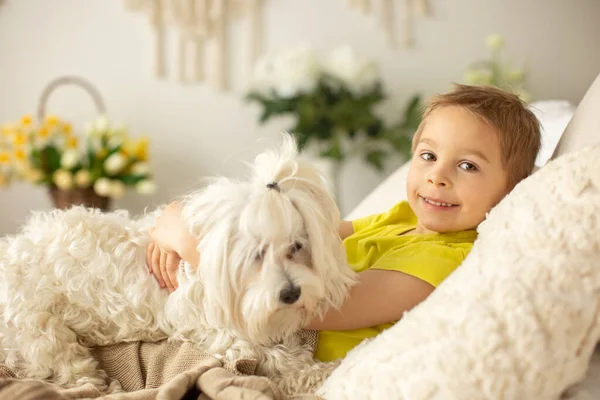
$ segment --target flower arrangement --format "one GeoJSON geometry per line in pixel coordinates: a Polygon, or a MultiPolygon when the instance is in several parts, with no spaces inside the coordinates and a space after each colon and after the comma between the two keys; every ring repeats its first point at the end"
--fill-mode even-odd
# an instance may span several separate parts
{"type": "Polygon", "coordinates": [[[295,124],[288,130],[297,138],[299,150],[307,148],[316,149],[317,154],[331,160],[339,168],[344,161],[361,153],[368,164],[379,170],[383,169],[386,158],[395,152],[410,157],[411,139],[420,121],[420,96],[413,96],[400,121],[389,125],[378,114],[378,109],[386,98],[378,69],[374,62],[358,56],[350,46],[344,46],[334,49],[324,60],[320,60],[312,46],[303,44],[284,51],[272,57],[265,57],[258,61],[252,90],[247,94],[247,100],[257,103],[262,107],[261,124],[275,117],[291,115],[295,124]]]}
{"type": "Polygon", "coordinates": [[[70,192],[84,190],[106,199],[121,198],[128,187],[133,187],[141,194],[152,194],[156,189],[148,162],[148,138],[142,137],[133,141],[125,127],[113,127],[104,115],[88,125],[85,137],[85,143],[81,146],[79,137],[74,135],[72,125],[50,114],[41,121],[36,121],[30,116],[21,117],[19,123],[3,126],[0,144],[0,183],[7,185],[14,179],[20,179],[39,185],[45,185],[52,191],[70,192]]]}
{"type": "Polygon", "coordinates": [[[531,95],[525,88],[525,80],[526,76],[523,68],[516,68],[511,66],[508,62],[504,62],[501,55],[505,42],[502,36],[495,34],[487,37],[485,41],[487,47],[491,53],[488,59],[479,60],[471,64],[465,73],[464,78],[465,83],[472,85],[486,85],[495,86],[504,90],[517,94],[524,102],[531,102],[531,95]]]}

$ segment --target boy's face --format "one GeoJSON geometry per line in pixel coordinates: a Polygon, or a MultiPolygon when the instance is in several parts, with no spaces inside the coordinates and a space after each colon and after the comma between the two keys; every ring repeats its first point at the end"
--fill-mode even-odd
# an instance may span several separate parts
{"type": "Polygon", "coordinates": [[[453,232],[476,228],[485,219],[485,214],[503,198],[507,192],[508,175],[502,163],[499,139],[494,129],[464,108],[456,106],[438,108],[428,116],[415,149],[408,175],[407,186],[408,202],[418,218],[417,233],[453,232]]]}

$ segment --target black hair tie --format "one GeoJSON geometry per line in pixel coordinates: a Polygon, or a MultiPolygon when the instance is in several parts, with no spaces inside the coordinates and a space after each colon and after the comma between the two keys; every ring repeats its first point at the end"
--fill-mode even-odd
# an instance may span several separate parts
{"type": "Polygon", "coordinates": [[[281,192],[280,188],[277,182],[271,182],[266,185],[268,189],[273,189],[277,191],[277,192],[281,192]]]}

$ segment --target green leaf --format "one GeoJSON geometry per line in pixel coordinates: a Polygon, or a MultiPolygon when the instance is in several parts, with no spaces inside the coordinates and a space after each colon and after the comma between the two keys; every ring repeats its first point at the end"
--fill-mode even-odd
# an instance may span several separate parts
{"type": "Polygon", "coordinates": [[[297,147],[299,152],[303,151],[306,146],[307,145],[310,138],[308,135],[302,134],[294,134],[295,138],[296,136],[297,143],[297,147]]]}
{"type": "Polygon", "coordinates": [[[45,147],[45,148],[41,150],[41,164],[43,170],[49,173],[53,173],[60,168],[60,155],[57,149],[54,146],[50,145],[45,147]]]}
{"type": "Polygon", "coordinates": [[[125,185],[134,185],[141,181],[145,179],[145,176],[141,175],[137,175],[125,174],[127,175],[122,175],[117,178],[118,179],[122,181],[125,185]]]}
{"type": "Polygon", "coordinates": [[[321,152],[320,155],[323,157],[331,158],[338,161],[343,161],[344,157],[341,150],[340,146],[336,144],[332,144],[330,148],[327,150],[321,152]]]}
{"type": "Polygon", "coordinates": [[[373,150],[366,153],[365,158],[366,162],[373,166],[374,167],[380,172],[383,170],[384,166],[384,159],[385,159],[387,155],[384,151],[380,150],[373,150]]]}
{"type": "Polygon", "coordinates": [[[410,100],[404,112],[404,117],[402,126],[404,129],[408,129],[416,131],[422,119],[422,103],[420,95],[414,95],[410,100]]]}

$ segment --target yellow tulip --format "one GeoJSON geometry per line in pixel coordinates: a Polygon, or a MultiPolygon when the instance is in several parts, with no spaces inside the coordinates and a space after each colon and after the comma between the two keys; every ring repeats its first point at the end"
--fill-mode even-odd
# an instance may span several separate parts
{"type": "Polygon", "coordinates": [[[139,160],[144,161],[148,159],[149,139],[145,137],[141,137],[138,141],[135,147],[135,155],[139,160]]]}
{"type": "Polygon", "coordinates": [[[47,138],[50,134],[50,129],[46,126],[42,126],[39,130],[39,136],[43,138],[47,138]]]}
{"type": "Polygon", "coordinates": [[[4,136],[8,136],[12,135],[15,131],[13,127],[8,125],[6,125],[2,127],[2,133],[4,136]]]}
{"type": "Polygon", "coordinates": [[[63,126],[63,130],[65,134],[70,135],[72,132],[72,128],[71,124],[67,123],[66,122],[63,126]]]}
{"type": "Polygon", "coordinates": [[[20,123],[21,125],[25,127],[26,127],[32,124],[33,120],[31,116],[30,115],[26,115],[22,117],[21,116],[20,123]]]}
{"type": "Polygon", "coordinates": [[[76,137],[70,137],[67,139],[66,146],[68,148],[77,148],[78,146],[78,138],[76,137]]]}
{"type": "Polygon", "coordinates": [[[22,146],[26,144],[27,140],[27,136],[25,133],[21,132],[16,132],[13,138],[13,144],[16,146],[22,146]]]}
{"type": "Polygon", "coordinates": [[[22,149],[20,148],[16,150],[14,154],[15,159],[21,162],[25,161],[27,159],[27,155],[25,151],[22,149]]]}
{"type": "Polygon", "coordinates": [[[57,126],[60,122],[60,119],[57,117],[53,115],[49,115],[46,117],[46,121],[45,121],[48,126],[53,127],[57,126]]]}
{"type": "Polygon", "coordinates": [[[0,152],[0,164],[9,164],[11,160],[10,154],[8,152],[4,151],[5,152],[0,152]]]}
{"type": "Polygon", "coordinates": [[[96,158],[99,159],[103,159],[108,153],[108,151],[104,148],[97,153],[96,158]]]}

